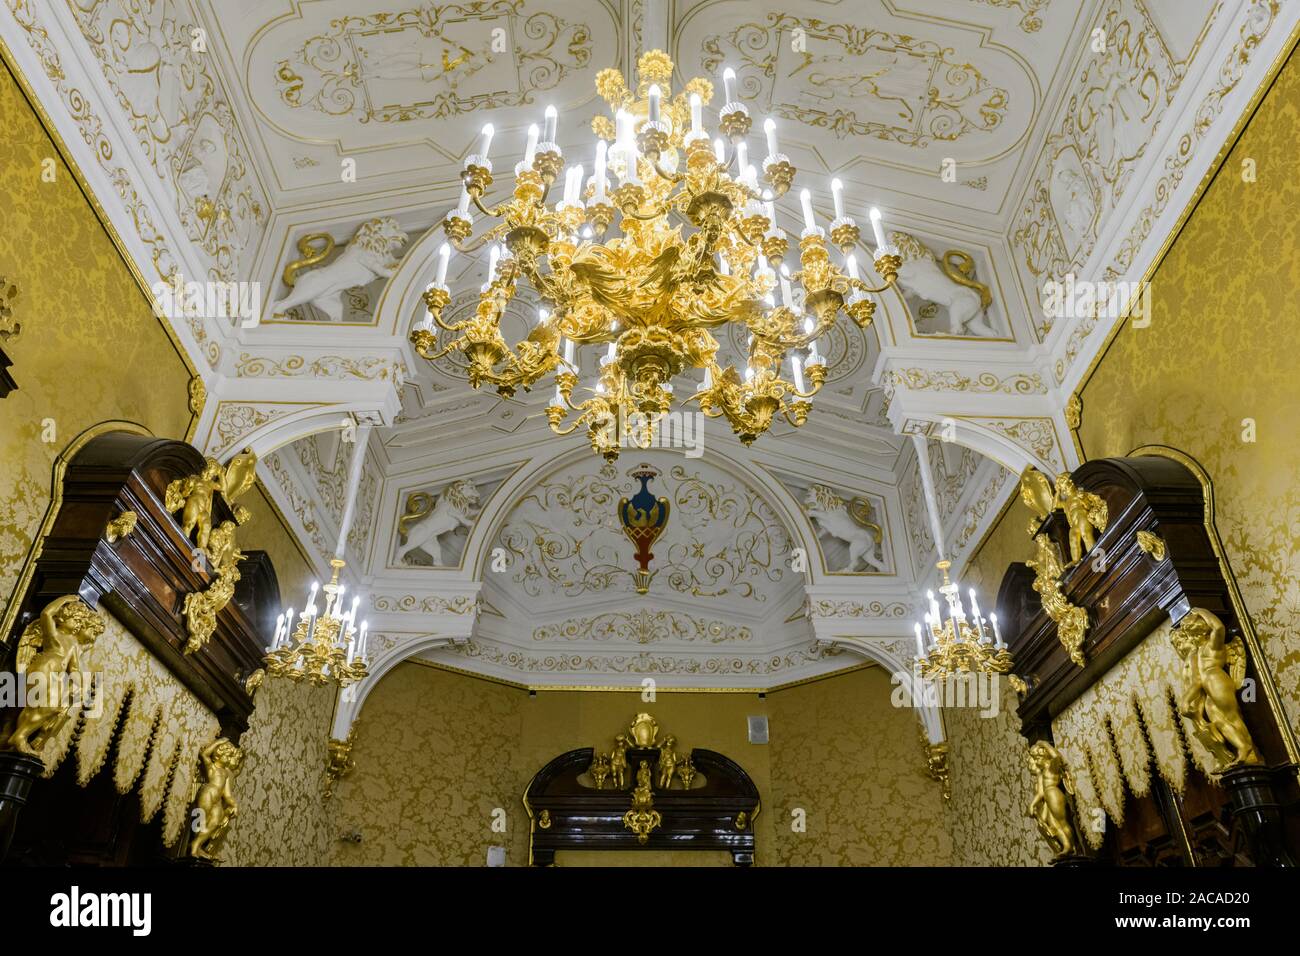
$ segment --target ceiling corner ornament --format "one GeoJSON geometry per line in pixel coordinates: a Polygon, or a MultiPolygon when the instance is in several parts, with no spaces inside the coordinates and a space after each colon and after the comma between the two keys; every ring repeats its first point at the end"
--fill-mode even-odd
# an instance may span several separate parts
{"type": "Polygon", "coordinates": [[[1149,554],[1158,562],[1164,561],[1168,553],[1165,541],[1153,532],[1141,530],[1136,533],[1138,547],[1145,553],[1149,554]]]}
{"type": "Polygon", "coordinates": [[[408,496],[403,514],[399,518],[397,528],[399,543],[397,559],[400,564],[414,564],[407,559],[411,553],[418,550],[428,555],[434,567],[445,566],[440,538],[454,532],[462,526],[468,529],[472,527],[480,501],[480,491],[471,479],[451,481],[437,496],[418,491],[408,496]]]}
{"type": "Polygon", "coordinates": [[[316,234],[304,236],[298,244],[303,256],[285,267],[283,280],[290,292],[270,306],[269,311],[274,318],[285,318],[288,310],[309,304],[324,313],[331,322],[341,322],[343,317],[342,296],[346,291],[367,285],[378,278],[391,278],[399,265],[399,252],[408,239],[397,221],[389,217],[376,217],[361,224],[338,257],[326,265],[319,265],[335,248],[333,239],[328,235],[316,234]],[[312,248],[311,241],[325,239],[327,244],[320,250],[312,248]],[[303,269],[312,270],[299,276],[303,269]]]}
{"type": "Polygon", "coordinates": [[[1065,406],[1065,418],[1067,426],[1072,430],[1077,431],[1081,427],[1082,421],[1082,402],[1078,392],[1071,394],[1065,406]]]}
{"type": "Polygon", "coordinates": [[[236,529],[249,520],[250,512],[236,500],[256,482],[257,456],[247,448],[223,467],[215,458],[208,458],[203,469],[197,474],[173,480],[165,489],[164,506],[172,515],[179,515],[182,533],[195,543],[195,557],[203,555],[213,580],[206,590],[187,594],[182,607],[188,638],[184,653],[189,654],[199,651],[215,632],[218,614],[231,600],[240,576],[237,565],[245,556],[236,544],[236,529]],[[235,520],[226,520],[213,528],[213,503],[215,494],[220,494],[234,513],[235,520]]]}
{"type": "Polygon", "coordinates": [[[862,570],[871,569],[881,573],[887,571],[883,548],[884,534],[880,525],[870,519],[874,516],[873,504],[865,498],[855,496],[846,500],[825,484],[811,484],[803,503],[807,515],[815,521],[821,534],[842,541],[848,549],[847,564],[839,570],[842,574],[859,572],[859,564],[865,565],[862,570]]]}
{"type": "Polygon", "coordinates": [[[898,283],[906,293],[925,303],[918,311],[917,319],[936,320],[946,323],[946,327],[930,329],[920,334],[945,333],[950,336],[993,338],[1000,334],[990,322],[988,311],[994,300],[988,286],[977,279],[974,258],[967,252],[950,248],[939,258],[925,244],[909,233],[891,232],[888,238],[901,260],[898,272],[898,283]]]}
{"type": "Polygon", "coordinates": [[[671,503],[664,497],[656,497],[648,488],[648,482],[659,476],[658,470],[649,465],[644,464],[630,472],[630,476],[640,482],[640,489],[630,498],[621,498],[618,505],[618,515],[623,532],[635,547],[634,557],[639,567],[634,573],[634,585],[638,594],[647,594],[654,574],[648,568],[655,555],[650,550],[663,533],[671,513],[671,503]]]}
{"type": "Polygon", "coordinates": [[[491,207],[484,203],[494,172],[488,154],[494,131],[489,123],[463,171],[460,204],[442,222],[449,241],[439,249],[436,278],[423,295],[429,314],[409,335],[418,353],[432,363],[453,351],[463,352],[470,386],[490,385],[507,398],[555,372],[556,391],[546,416],[556,434],[567,435],[584,426],[593,450],[612,462],[623,446],[650,447],[675,401],[673,382],[689,370],[702,370],[702,385],[686,379],[693,392],[677,405],[697,403],[703,416],[725,418],[741,442],[748,446],[781,417],[797,428],[805,423],[828,371],[820,342],[843,311],[862,328],[872,322],[875,295],[892,286],[900,263],[886,241],[878,210],[871,210],[879,288],[862,281],[854,253],[861,231],[846,212],[841,183],[832,181],[836,217],[829,225],[829,240],[843,255],[843,268],[832,262],[827,231],[816,224],[809,189],[800,190],[803,218],[797,271],[772,202],[791,187],[796,170],[778,147],[774,120],[765,121],[768,155],[760,166],[749,162],[746,139],[753,122],[748,107],[737,100],[735,71],[725,69],[719,140],[712,141],[703,124],[703,105],[713,98],[713,83],[698,77],[670,96],[671,60],[657,49],[641,56],[635,93],[616,70],[601,71],[595,84],[615,118],[597,117],[594,174],[587,180],[581,163],[568,166],[556,141],[557,109],[547,106],[544,131],[533,125],[510,199],[491,207]],[[442,315],[452,297],[446,279],[452,249],[466,254],[489,244],[487,279],[472,317],[449,323],[442,315]],[[501,321],[513,297],[526,282],[543,302],[532,328],[513,351],[502,336],[501,321]],[[730,324],[744,326],[748,353],[744,367],[720,366],[714,329],[730,324]],[[585,398],[575,401],[581,370],[577,348],[603,345],[606,353],[585,398]],[[470,241],[475,214],[496,222],[470,241]],[[563,198],[552,206],[546,201],[563,171],[563,198]],[[456,336],[440,345],[438,329],[456,336]],[[611,191],[607,171],[620,182],[611,191]]]}

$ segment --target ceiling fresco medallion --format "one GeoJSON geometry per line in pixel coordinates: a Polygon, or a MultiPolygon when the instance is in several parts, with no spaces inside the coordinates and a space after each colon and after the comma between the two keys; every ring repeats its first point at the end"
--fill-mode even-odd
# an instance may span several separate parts
{"type": "Polygon", "coordinates": [[[249,86],[274,89],[274,97],[254,97],[265,115],[280,131],[296,138],[311,139],[324,121],[345,117],[362,126],[446,119],[478,111],[531,104],[538,92],[553,91],[590,65],[596,45],[613,27],[604,23],[598,32],[582,18],[529,9],[523,0],[492,0],[488,2],[425,4],[402,10],[357,11],[356,4],[317,9],[265,25],[251,44],[249,86]]]}

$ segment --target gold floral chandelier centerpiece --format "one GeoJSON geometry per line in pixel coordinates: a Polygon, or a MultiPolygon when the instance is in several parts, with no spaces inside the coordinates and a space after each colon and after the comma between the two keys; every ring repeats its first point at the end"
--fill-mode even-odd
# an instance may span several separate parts
{"type": "Polygon", "coordinates": [[[557,110],[547,107],[544,132],[532,125],[511,198],[491,208],[483,201],[494,176],[488,154],[494,128],[484,127],[480,148],[466,162],[460,205],[442,222],[449,242],[440,247],[436,278],[424,294],[430,315],[410,333],[418,354],[431,361],[456,350],[464,353],[470,386],[492,385],[507,398],[555,371],[555,398],[546,411],[551,428],[563,436],[585,425],[593,450],[613,461],[623,441],[646,448],[674,401],[672,380],[689,369],[702,370],[702,384],[683,403],[696,402],[707,417],[725,417],[740,441],[749,445],[781,415],[794,426],[804,425],[827,371],[818,343],[843,311],[863,329],[870,324],[876,304],[868,297],[893,285],[900,261],[887,247],[878,211],[871,210],[880,288],[862,282],[854,254],[861,232],[845,211],[840,181],[831,184],[837,212],[828,236],[842,256],[842,268],[833,262],[826,231],[816,224],[808,189],[800,191],[803,219],[797,269],[792,269],[789,240],[778,225],[773,201],[791,188],[796,169],[778,147],[774,121],[765,121],[767,155],[761,171],[748,160],[749,109],[735,98],[733,70],[724,71],[725,99],[718,121],[722,137],[712,140],[703,125],[703,108],[714,96],[711,82],[698,77],[670,97],[672,61],[657,49],[640,57],[635,94],[617,70],[601,70],[595,84],[614,117],[595,117],[594,174],[585,180],[582,164],[566,166],[556,137],[557,110]],[[488,246],[488,276],[473,317],[449,324],[441,315],[452,298],[445,279],[451,252],[469,253],[488,246]],[[524,279],[543,302],[537,322],[515,349],[509,347],[501,334],[500,319],[524,279]],[[720,365],[713,330],[730,322],[747,326],[750,344],[744,369],[720,365]],[[607,350],[597,378],[580,398],[576,348],[591,345],[607,350]],[[474,240],[472,207],[493,224],[474,240]],[[549,205],[552,187],[564,172],[563,196],[549,205]],[[456,336],[439,348],[437,328],[456,336]]]}
{"type": "Polygon", "coordinates": [[[977,673],[1005,675],[1013,688],[1023,694],[1028,691],[1023,679],[1013,673],[1014,661],[1001,636],[995,613],[986,619],[981,614],[974,589],[969,589],[970,612],[969,617],[962,604],[959,585],[949,579],[949,560],[941,560],[936,564],[943,578],[939,591],[950,613],[946,621],[941,618],[939,602],[932,591],[927,593],[930,607],[924,617],[924,631],[921,622],[915,625],[917,648],[916,671],[924,680],[942,680],[961,673],[977,673]]]}

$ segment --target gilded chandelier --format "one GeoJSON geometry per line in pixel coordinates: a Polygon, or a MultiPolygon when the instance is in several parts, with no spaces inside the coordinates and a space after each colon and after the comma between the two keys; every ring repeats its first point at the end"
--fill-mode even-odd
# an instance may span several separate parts
{"type": "Polygon", "coordinates": [[[332,682],[344,687],[367,676],[366,651],[367,624],[363,622],[358,633],[355,620],[360,599],[356,596],[347,612],[343,608],[344,585],[339,582],[339,574],[344,565],[343,559],[335,558],[330,562],[333,569],[331,580],[323,587],[325,603],[323,611],[316,606],[319,583],[313,582],[309,599],[294,627],[294,609],[278,615],[274,641],[263,660],[269,675],[319,685],[332,682]]]}
{"type": "Polygon", "coordinates": [[[598,74],[596,87],[614,116],[594,118],[594,175],[585,180],[582,165],[566,166],[556,136],[557,112],[548,106],[544,132],[531,126],[523,161],[516,166],[513,197],[493,207],[483,201],[494,176],[488,153],[494,129],[484,126],[480,147],[466,162],[460,205],[442,222],[449,241],[440,248],[436,279],[424,293],[430,315],[410,333],[418,354],[431,361],[456,350],[464,354],[471,386],[492,385],[505,397],[555,371],[556,393],[546,413],[553,431],[564,436],[585,425],[593,450],[613,461],[622,441],[645,448],[674,401],[672,380],[688,369],[702,370],[702,383],[689,398],[708,417],[724,417],[746,446],[766,431],[779,414],[794,426],[804,425],[827,371],[819,343],[843,310],[863,329],[870,324],[876,304],[867,296],[892,286],[901,260],[888,250],[878,211],[872,210],[879,289],[862,282],[853,253],[861,234],[845,211],[840,181],[832,183],[837,217],[829,224],[829,239],[842,255],[842,268],[833,262],[826,231],[816,225],[808,189],[800,193],[804,221],[796,270],[791,268],[789,241],[777,224],[773,200],[789,191],[797,170],[778,149],[774,121],[765,122],[767,153],[761,174],[748,158],[749,109],[735,99],[733,70],[724,71],[725,99],[718,121],[723,138],[710,141],[701,116],[714,91],[708,79],[694,78],[675,96],[668,95],[673,63],[661,50],[641,56],[635,94],[616,69],[598,74]],[[451,251],[469,253],[488,245],[489,271],[473,317],[449,324],[442,315],[451,298],[445,278],[451,251]],[[544,305],[533,328],[513,350],[502,337],[500,321],[521,280],[528,280],[544,305]],[[746,367],[720,366],[713,330],[730,323],[748,327],[746,367]],[[580,398],[576,348],[605,346],[605,359],[595,380],[580,398]],[[473,241],[471,207],[494,224],[473,241]],[[561,201],[548,205],[551,189],[564,172],[561,201]],[[455,336],[439,348],[436,328],[455,336]]]}
{"type": "Polygon", "coordinates": [[[986,619],[981,615],[973,588],[969,591],[970,609],[969,618],[962,604],[959,585],[949,579],[950,561],[942,560],[937,563],[943,582],[938,589],[950,613],[946,621],[941,619],[939,602],[932,591],[928,592],[929,609],[924,618],[924,628],[919,622],[915,626],[917,649],[916,671],[925,680],[942,680],[963,672],[1005,675],[1012,686],[1021,693],[1028,691],[1024,681],[1012,672],[1014,661],[1001,637],[995,613],[986,619]]]}

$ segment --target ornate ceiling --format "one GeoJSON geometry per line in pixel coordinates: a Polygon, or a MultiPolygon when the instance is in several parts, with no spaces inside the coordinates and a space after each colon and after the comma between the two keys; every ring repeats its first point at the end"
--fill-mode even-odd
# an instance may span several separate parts
{"type": "MultiPolygon", "coordinates": [[[[1140,280],[1300,15],[1276,0],[864,0],[773,4],[748,0],[489,0],[453,3],[374,0],[5,0],[0,35],[62,135],[146,284],[179,278],[260,283],[262,308],[246,319],[176,315],[171,320],[207,391],[193,441],[219,457],[250,444],[263,455],[262,477],[308,550],[325,558],[341,516],[348,423],[374,422],[347,569],[371,595],[378,673],[412,653],[524,684],[635,685],[649,675],[670,686],[765,688],[827,672],[867,654],[893,667],[905,657],[913,607],[935,559],[911,434],[927,434],[946,538],[959,564],[998,515],[1026,463],[1054,470],[1076,464],[1070,396],[1118,319],[1087,315],[1050,320],[1041,305],[1049,279],[1140,280]],[[668,47],[681,80],[732,66],[751,111],[778,119],[780,139],[822,215],[830,213],[830,177],[841,177],[856,215],[875,204],[918,254],[865,333],[846,322],[829,337],[830,377],[805,428],[779,427],[745,450],[722,428],[705,428],[701,454],[629,451],[608,467],[577,438],[555,439],[544,422],[545,392],[505,398],[468,389],[451,358],[430,366],[405,341],[443,238],[435,227],[459,194],[458,170],[485,121],[495,124],[494,154],[522,153],[526,127],[554,102],[566,157],[588,158],[597,71],[631,64],[647,42],[668,47]],[[644,460],[660,471],[651,489],[674,505],[647,596],[631,590],[631,547],[618,531],[613,507],[636,487],[628,472],[644,460]],[[305,260],[296,278],[348,276],[333,307],[293,301],[285,266],[305,260]],[[956,283],[941,265],[964,253],[974,285],[956,283]],[[971,288],[981,291],[978,317],[961,311],[971,288]],[[866,520],[837,523],[847,507],[866,520]]],[[[455,257],[451,317],[472,307],[485,264],[455,257]]],[[[521,296],[507,325],[526,329],[533,303],[521,296]]]]}

